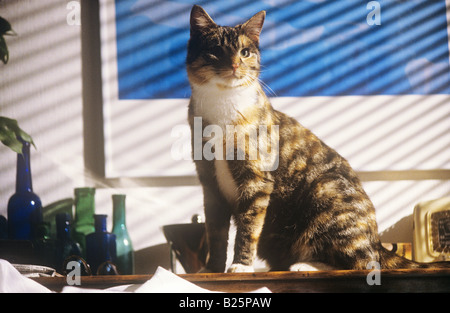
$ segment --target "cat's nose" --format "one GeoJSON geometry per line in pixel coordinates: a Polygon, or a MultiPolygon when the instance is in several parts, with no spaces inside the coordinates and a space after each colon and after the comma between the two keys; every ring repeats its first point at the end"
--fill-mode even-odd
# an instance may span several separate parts
{"type": "Polygon", "coordinates": [[[235,71],[239,68],[239,64],[238,63],[234,63],[232,64],[233,72],[237,72],[235,71]]]}

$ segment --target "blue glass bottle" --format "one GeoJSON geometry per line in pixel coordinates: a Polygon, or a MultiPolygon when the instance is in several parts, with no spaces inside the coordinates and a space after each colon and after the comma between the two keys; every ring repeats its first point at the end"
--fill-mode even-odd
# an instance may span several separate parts
{"type": "Polygon", "coordinates": [[[22,154],[17,155],[16,189],[15,194],[9,199],[7,211],[8,219],[8,238],[14,240],[31,240],[33,234],[32,227],[42,221],[42,206],[40,198],[33,192],[32,183],[32,179],[30,163],[30,143],[23,141],[22,154]]]}
{"type": "Polygon", "coordinates": [[[131,240],[126,225],[126,218],[125,203],[126,195],[122,194],[112,194],[113,206],[113,224],[112,233],[116,235],[116,241],[117,259],[116,263],[117,267],[119,273],[123,275],[130,275],[134,274],[134,252],[131,240]]]}
{"type": "Polygon", "coordinates": [[[66,213],[58,213],[55,218],[56,220],[56,227],[57,233],[55,262],[57,271],[61,273],[64,270],[63,265],[65,261],[68,257],[75,256],[81,256],[81,249],[79,243],[73,241],[71,237],[71,233],[70,224],[71,218],[70,214],[66,213]]]}
{"type": "Polygon", "coordinates": [[[86,255],[87,261],[91,268],[93,274],[98,274],[98,270],[100,265],[106,262],[116,263],[116,237],[114,234],[107,232],[106,221],[108,215],[94,215],[95,223],[95,232],[90,234],[86,236],[86,255]]]}

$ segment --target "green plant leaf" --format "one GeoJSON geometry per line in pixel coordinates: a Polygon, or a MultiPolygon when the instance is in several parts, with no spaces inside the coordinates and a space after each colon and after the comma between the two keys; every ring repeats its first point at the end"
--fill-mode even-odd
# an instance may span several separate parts
{"type": "Polygon", "coordinates": [[[5,19],[0,16],[0,35],[2,36],[12,31],[12,28],[10,23],[5,19]]]}
{"type": "Polygon", "coordinates": [[[4,64],[8,64],[7,63],[9,59],[9,52],[5,41],[3,37],[4,36],[0,36],[0,59],[4,64]]]}
{"type": "Polygon", "coordinates": [[[0,116],[0,141],[5,145],[15,152],[21,154],[23,145],[20,139],[26,142],[30,143],[36,148],[31,136],[24,131],[20,128],[17,121],[6,117],[0,116]]]}
{"type": "Polygon", "coordinates": [[[6,35],[15,35],[15,33],[12,29],[11,25],[8,21],[1,17],[0,18],[0,60],[5,64],[8,62],[9,58],[9,51],[7,47],[6,42],[3,36],[6,35]]]}

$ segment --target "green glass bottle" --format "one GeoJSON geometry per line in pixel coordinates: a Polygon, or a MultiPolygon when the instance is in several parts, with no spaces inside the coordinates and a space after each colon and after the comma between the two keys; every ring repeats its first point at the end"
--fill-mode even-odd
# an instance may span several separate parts
{"type": "Polygon", "coordinates": [[[95,212],[95,188],[87,187],[81,188],[75,188],[74,192],[75,194],[75,219],[73,224],[72,237],[74,241],[80,244],[83,259],[86,257],[86,241],[85,237],[89,234],[94,232],[95,230],[94,216],[95,212]]]}
{"type": "Polygon", "coordinates": [[[121,275],[130,275],[134,274],[134,253],[132,244],[126,225],[126,216],[125,203],[126,195],[120,194],[112,195],[113,205],[113,226],[112,233],[116,235],[116,246],[117,256],[116,263],[118,271],[121,275]]]}

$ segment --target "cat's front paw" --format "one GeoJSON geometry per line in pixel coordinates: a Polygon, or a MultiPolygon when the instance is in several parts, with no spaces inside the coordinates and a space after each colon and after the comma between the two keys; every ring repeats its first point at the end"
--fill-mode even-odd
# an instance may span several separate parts
{"type": "Polygon", "coordinates": [[[253,266],[245,265],[237,263],[236,264],[232,264],[227,271],[228,273],[232,273],[249,272],[254,272],[254,270],[253,266]]]}
{"type": "Polygon", "coordinates": [[[290,271],[320,271],[331,270],[336,269],[331,266],[327,264],[320,262],[300,262],[294,264],[290,266],[290,271]]]}

